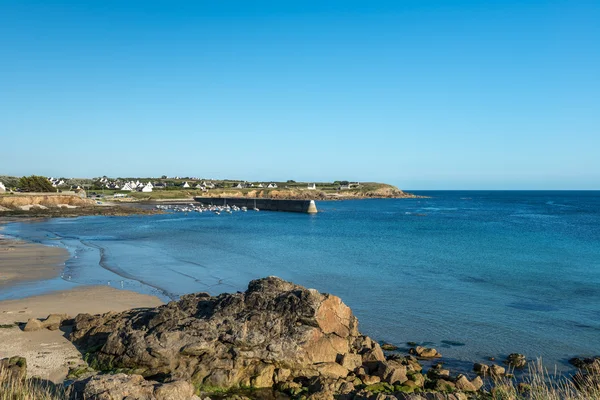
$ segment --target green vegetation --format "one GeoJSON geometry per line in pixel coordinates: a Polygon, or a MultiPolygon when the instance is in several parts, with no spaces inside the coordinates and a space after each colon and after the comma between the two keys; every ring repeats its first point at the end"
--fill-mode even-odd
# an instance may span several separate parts
{"type": "Polygon", "coordinates": [[[18,187],[21,191],[28,192],[56,192],[56,190],[48,180],[45,177],[33,175],[28,177],[23,177],[19,180],[18,187]]]}
{"type": "Polygon", "coordinates": [[[22,379],[17,377],[8,370],[0,369],[0,400],[66,400],[71,398],[69,390],[65,389],[62,385],[55,385],[49,381],[37,379],[22,379]]]}

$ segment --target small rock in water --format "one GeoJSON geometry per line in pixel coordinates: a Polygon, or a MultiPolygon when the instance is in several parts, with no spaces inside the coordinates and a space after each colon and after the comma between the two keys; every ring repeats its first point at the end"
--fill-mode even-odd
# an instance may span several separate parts
{"type": "Polygon", "coordinates": [[[441,355],[436,349],[432,348],[428,348],[421,346],[417,346],[416,348],[412,348],[409,350],[410,354],[414,354],[422,358],[434,358],[441,357],[441,355]]]}
{"type": "Polygon", "coordinates": [[[381,345],[381,349],[385,351],[394,351],[398,350],[398,347],[392,344],[388,343],[384,343],[381,345]]]}
{"type": "Polygon", "coordinates": [[[569,363],[579,369],[592,370],[600,370],[600,356],[589,358],[580,358],[576,357],[569,359],[569,363]]]}
{"type": "Polygon", "coordinates": [[[508,365],[514,368],[524,368],[528,362],[523,354],[515,353],[511,353],[507,358],[505,362],[508,365]]]}

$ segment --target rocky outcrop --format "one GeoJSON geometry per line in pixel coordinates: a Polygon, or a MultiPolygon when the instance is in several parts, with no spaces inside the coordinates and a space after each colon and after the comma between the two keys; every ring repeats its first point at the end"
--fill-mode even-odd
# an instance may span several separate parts
{"type": "Polygon", "coordinates": [[[388,381],[401,382],[407,380],[403,369],[394,364],[389,366],[379,345],[358,332],[358,321],[351,311],[338,297],[317,292],[274,277],[251,281],[245,293],[225,294],[213,297],[205,293],[183,296],[180,301],[170,303],[155,309],[141,309],[95,316],[83,314],[76,317],[70,339],[87,352],[92,364],[101,369],[124,368],[148,377],[189,380],[200,386],[225,388],[246,387],[268,387],[298,378],[307,379],[318,377],[331,380],[347,377],[350,372],[361,368],[364,375],[374,375],[388,381]]]}
{"type": "MultiPolygon", "coordinates": [[[[424,375],[416,356],[393,354],[385,356],[379,344],[358,332],[358,321],[350,309],[338,297],[302,287],[275,277],[251,281],[246,292],[214,296],[204,293],[183,296],[180,300],[153,309],[140,309],[94,316],[82,313],[75,318],[70,339],[84,352],[90,365],[96,369],[140,374],[132,380],[143,392],[144,398],[156,399],[157,381],[168,384],[174,381],[191,382],[203,397],[216,391],[266,388],[295,397],[304,396],[308,399],[359,398],[372,399],[420,398],[407,395],[415,391],[436,390],[457,398],[463,398],[460,392],[475,392],[483,385],[480,377],[470,380],[464,376],[451,376],[449,371],[437,366],[424,375]]],[[[100,398],[101,389],[109,386],[121,391],[130,384],[126,377],[108,378],[98,375],[85,381],[87,398],[100,398]]],[[[418,354],[440,356],[435,349],[419,349],[418,354]]],[[[121,398],[121,392],[115,392],[114,398],[121,398]]]]}
{"type": "Polygon", "coordinates": [[[78,399],[93,400],[118,400],[133,399],[156,400],[194,400],[199,399],[194,393],[194,387],[190,383],[183,381],[177,381],[165,383],[161,383],[145,380],[141,375],[128,375],[121,373],[112,375],[97,375],[87,379],[76,382],[73,386],[74,390],[74,397],[78,399]]]}

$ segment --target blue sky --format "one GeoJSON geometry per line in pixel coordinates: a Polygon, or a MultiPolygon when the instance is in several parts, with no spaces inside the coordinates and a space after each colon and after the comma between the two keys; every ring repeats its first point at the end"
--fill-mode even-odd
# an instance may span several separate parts
{"type": "Polygon", "coordinates": [[[190,175],[219,178],[316,181],[340,179],[389,182],[405,189],[600,189],[600,2],[596,1],[258,1],[0,1],[0,174],[34,174],[69,176],[133,176],[190,175]]]}

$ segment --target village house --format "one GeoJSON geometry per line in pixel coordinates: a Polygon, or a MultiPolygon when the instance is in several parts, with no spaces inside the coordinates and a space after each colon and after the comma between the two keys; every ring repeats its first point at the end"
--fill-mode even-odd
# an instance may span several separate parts
{"type": "Polygon", "coordinates": [[[215,186],[213,182],[209,182],[203,181],[202,184],[205,188],[210,189],[214,189],[215,187],[215,186]]]}
{"type": "Polygon", "coordinates": [[[271,183],[266,187],[272,189],[274,188],[277,188],[278,187],[275,183],[271,183]]]}
{"type": "Polygon", "coordinates": [[[264,185],[261,183],[260,183],[256,186],[259,188],[264,188],[264,185]]]}
{"type": "Polygon", "coordinates": [[[307,187],[308,190],[316,190],[316,184],[314,183],[309,183],[307,187]]]}
{"type": "Polygon", "coordinates": [[[166,189],[167,185],[165,183],[159,182],[155,184],[154,184],[153,188],[156,189],[166,189]]]}
{"type": "Polygon", "coordinates": [[[233,187],[233,188],[238,189],[242,189],[244,188],[244,184],[242,183],[238,183],[238,184],[233,187]]]}
{"type": "Polygon", "coordinates": [[[190,186],[187,181],[182,184],[182,188],[190,188],[190,186]]]}
{"type": "Polygon", "coordinates": [[[123,185],[123,187],[119,190],[126,191],[133,191],[134,189],[131,184],[132,183],[128,182],[123,185]]]}
{"type": "Polygon", "coordinates": [[[4,184],[1,181],[0,184],[0,193],[4,193],[6,192],[6,188],[4,184]]]}
{"type": "Polygon", "coordinates": [[[152,192],[153,188],[153,185],[149,182],[138,190],[145,193],[152,192]]]}

